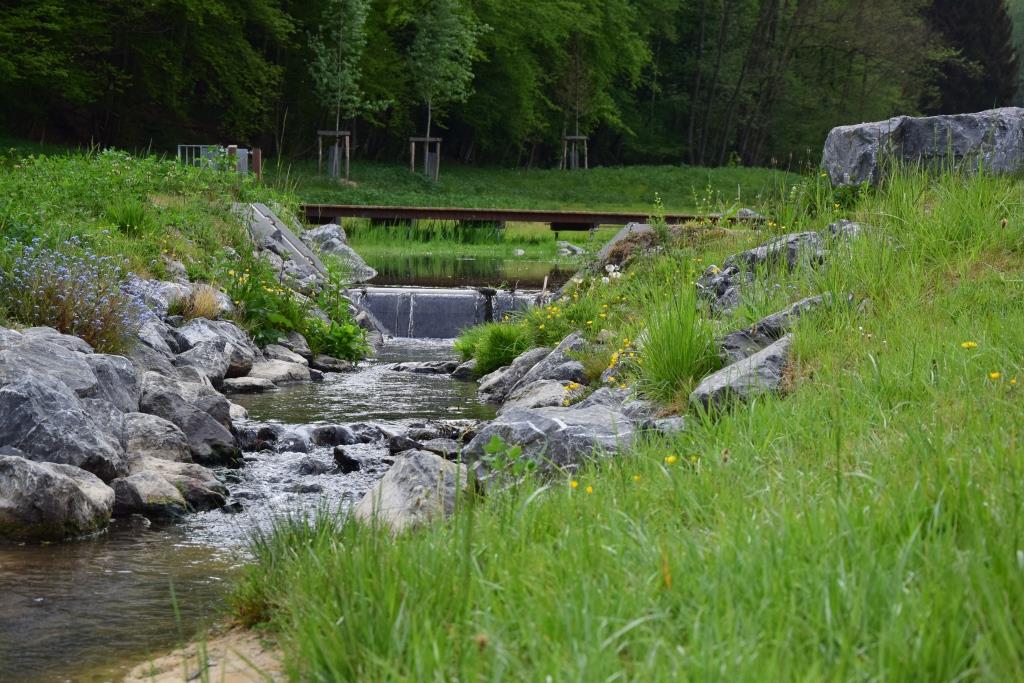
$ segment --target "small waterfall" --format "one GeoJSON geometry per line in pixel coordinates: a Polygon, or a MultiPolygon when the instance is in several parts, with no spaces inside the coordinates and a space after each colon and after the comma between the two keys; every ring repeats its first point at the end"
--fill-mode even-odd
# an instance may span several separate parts
{"type": "Polygon", "coordinates": [[[493,320],[501,320],[506,313],[524,309],[534,304],[537,292],[512,292],[497,290],[377,287],[366,287],[349,293],[354,300],[383,324],[388,334],[395,337],[420,338],[454,338],[464,329],[487,321],[489,312],[493,320]]]}

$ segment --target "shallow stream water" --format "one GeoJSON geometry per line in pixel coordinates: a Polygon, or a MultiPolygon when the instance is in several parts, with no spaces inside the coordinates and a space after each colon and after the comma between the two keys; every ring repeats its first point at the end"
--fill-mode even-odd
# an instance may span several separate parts
{"type": "MultiPolygon", "coordinates": [[[[276,516],[311,513],[321,507],[344,509],[365,493],[386,470],[386,449],[378,443],[352,447],[370,466],[353,474],[299,475],[298,464],[307,457],[331,463],[331,449],[316,449],[309,453],[248,453],[243,469],[221,471],[233,496],[244,508],[240,514],[217,511],[193,515],[180,525],[146,526],[145,520],[118,520],[104,533],[83,541],[37,546],[0,546],[0,682],[92,681],[119,680],[135,663],[188,641],[203,624],[223,614],[231,578],[246,561],[246,543],[255,529],[267,529],[276,516]]],[[[323,383],[298,385],[263,395],[231,398],[247,407],[253,420],[289,423],[374,421],[399,423],[434,418],[491,418],[494,409],[477,402],[474,384],[453,381],[450,377],[393,372],[382,365],[409,360],[434,360],[454,358],[451,341],[398,339],[389,341],[375,359],[362,363],[358,371],[328,376],[323,383]]]]}

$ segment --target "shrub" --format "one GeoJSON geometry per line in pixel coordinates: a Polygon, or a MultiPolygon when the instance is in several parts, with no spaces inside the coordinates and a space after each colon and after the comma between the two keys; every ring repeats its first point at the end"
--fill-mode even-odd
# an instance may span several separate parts
{"type": "Polygon", "coordinates": [[[131,334],[137,331],[148,312],[146,307],[125,291],[125,273],[112,257],[102,257],[83,247],[76,238],[71,238],[57,250],[41,248],[39,238],[22,248],[6,273],[0,275],[0,304],[9,319],[27,325],[50,326],[63,333],[78,336],[101,352],[117,352],[122,350],[131,334]]]}
{"type": "Polygon", "coordinates": [[[639,383],[645,394],[658,401],[667,402],[671,401],[690,388],[693,382],[719,367],[720,362],[715,345],[713,330],[698,312],[695,293],[693,287],[684,287],[668,296],[668,301],[652,307],[647,316],[647,330],[643,345],[639,370],[639,383]]]}

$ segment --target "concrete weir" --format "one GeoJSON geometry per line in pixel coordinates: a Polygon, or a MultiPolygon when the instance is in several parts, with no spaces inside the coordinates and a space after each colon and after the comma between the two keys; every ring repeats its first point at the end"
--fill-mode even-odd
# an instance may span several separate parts
{"type": "Polygon", "coordinates": [[[493,320],[501,320],[506,313],[524,309],[534,304],[538,292],[511,292],[486,289],[456,289],[381,287],[368,287],[348,292],[354,302],[368,310],[382,325],[388,334],[397,337],[420,338],[454,338],[463,330],[473,325],[493,320]]]}

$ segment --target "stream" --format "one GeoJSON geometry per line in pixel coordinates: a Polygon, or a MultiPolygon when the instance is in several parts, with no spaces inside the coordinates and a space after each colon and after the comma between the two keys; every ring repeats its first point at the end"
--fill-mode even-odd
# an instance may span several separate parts
{"type": "MultiPolygon", "coordinates": [[[[345,509],[371,488],[387,468],[387,448],[379,442],[350,447],[371,466],[351,474],[298,474],[298,462],[310,458],[332,464],[331,449],[315,449],[309,453],[247,453],[243,469],[218,471],[243,509],[237,515],[216,511],[191,515],[182,524],[154,526],[139,517],[116,521],[106,531],[90,539],[50,545],[0,547],[0,682],[95,681],[118,680],[137,663],[188,641],[203,626],[223,614],[231,580],[246,561],[246,544],[255,529],[267,529],[280,514],[310,514],[321,507],[345,509]]],[[[451,340],[391,338],[375,358],[363,362],[355,372],[326,376],[324,383],[294,385],[268,394],[230,397],[248,409],[252,420],[288,423],[343,422],[407,423],[430,418],[490,419],[495,411],[477,400],[474,383],[457,382],[445,375],[418,375],[387,370],[385,364],[411,360],[438,360],[455,358],[451,340]]]]}
{"type": "MultiPolygon", "coordinates": [[[[361,470],[347,475],[334,472],[331,448],[312,448],[309,453],[246,452],[244,468],[217,471],[242,509],[232,515],[221,510],[195,514],[176,524],[153,524],[140,517],[114,520],[106,531],[90,538],[65,543],[0,546],[0,682],[117,681],[138,663],[188,642],[195,634],[224,615],[233,579],[249,559],[247,545],[255,531],[270,529],[275,519],[288,515],[310,515],[321,509],[345,510],[370,489],[389,467],[390,455],[383,441],[344,447],[365,464],[361,470]],[[326,474],[301,474],[299,466],[312,460],[322,463],[326,474]]],[[[326,375],[323,382],[298,384],[265,394],[230,396],[249,411],[251,421],[288,424],[343,423],[407,424],[430,419],[493,419],[494,408],[477,400],[475,383],[453,381],[449,376],[391,372],[388,363],[455,359],[452,340],[391,337],[380,351],[351,372],[326,375]]],[[[539,287],[547,278],[554,287],[570,275],[551,263],[502,259],[469,259],[430,255],[376,259],[373,265],[381,271],[373,286],[417,286],[425,294],[500,282],[539,287]]],[[[447,321],[436,333],[447,335],[479,318],[480,310],[464,311],[466,298],[439,302],[431,315],[447,321]]],[[[395,294],[404,301],[412,290],[400,289],[395,294]]]]}

